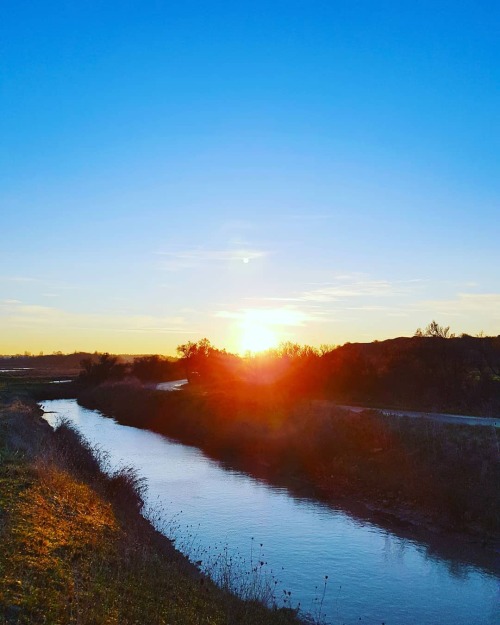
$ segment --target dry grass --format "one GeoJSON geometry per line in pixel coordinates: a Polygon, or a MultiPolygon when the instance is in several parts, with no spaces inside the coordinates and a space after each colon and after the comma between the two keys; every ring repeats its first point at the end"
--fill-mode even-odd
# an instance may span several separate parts
{"type": "Polygon", "coordinates": [[[243,601],[218,588],[189,563],[138,514],[137,506],[140,496],[128,498],[123,494],[138,481],[129,470],[108,479],[102,475],[91,484],[77,473],[84,473],[86,452],[74,447],[79,462],[68,462],[68,447],[70,436],[67,431],[55,436],[34,417],[34,409],[19,403],[0,410],[0,606],[0,625],[65,625],[200,624],[221,625],[230,623],[283,625],[298,622],[291,610],[269,610],[253,601],[243,601]]]}

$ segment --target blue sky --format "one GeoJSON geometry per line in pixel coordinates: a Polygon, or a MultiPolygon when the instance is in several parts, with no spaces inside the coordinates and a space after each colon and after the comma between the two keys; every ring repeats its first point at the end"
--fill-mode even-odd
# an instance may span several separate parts
{"type": "Polygon", "coordinates": [[[3,2],[0,11],[0,202],[2,237],[0,252],[0,353],[93,350],[173,353],[178,343],[207,336],[218,346],[239,350],[243,332],[316,345],[408,335],[434,318],[458,332],[500,334],[499,226],[500,222],[500,43],[500,6],[495,2],[226,2],[3,2]]]}

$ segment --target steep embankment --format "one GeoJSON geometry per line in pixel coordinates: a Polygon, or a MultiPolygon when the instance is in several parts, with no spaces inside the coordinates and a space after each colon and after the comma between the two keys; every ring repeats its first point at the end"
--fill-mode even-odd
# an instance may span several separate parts
{"type": "Polygon", "coordinates": [[[378,509],[411,522],[447,530],[472,532],[485,540],[498,538],[500,526],[500,458],[497,435],[494,429],[382,416],[371,411],[356,415],[334,408],[326,402],[305,402],[298,404],[257,389],[212,392],[199,390],[170,393],[159,393],[124,384],[97,387],[82,395],[79,401],[88,408],[96,408],[125,424],[150,429],[199,447],[213,457],[224,460],[241,469],[275,483],[301,488],[324,500],[336,502],[339,498],[354,497],[378,509]]]}
{"type": "Polygon", "coordinates": [[[124,470],[111,476],[102,473],[99,463],[90,449],[70,427],[63,425],[54,432],[41,417],[38,406],[25,402],[0,403],[0,588],[0,624],[34,625],[44,623],[55,625],[73,623],[86,624],[221,624],[236,623],[284,625],[298,622],[292,612],[283,610],[270,611],[255,602],[245,602],[216,587],[174,549],[170,541],[161,535],[140,515],[142,484],[132,471],[124,470]]]}

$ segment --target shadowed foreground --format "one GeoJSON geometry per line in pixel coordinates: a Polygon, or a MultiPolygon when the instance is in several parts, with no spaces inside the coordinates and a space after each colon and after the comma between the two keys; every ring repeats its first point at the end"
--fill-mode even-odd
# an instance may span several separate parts
{"type": "Polygon", "coordinates": [[[386,416],[370,411],[354,414],[322,401],[297,401],[272,387],[234,386],[226,391],[196,387],[170,393],[150,391],[133,384],[119,383],[99,386],[79,395],[79,402],[87,408],[97,409],[125,424],[152,430],[200,448],[210,456],[272,483],[302,487],[302,491],[329,502],[335,502],[345,497],[353,497],[414,524],[447,531],[468,533],[485,542],[498,540],[500,525],[500,461],[498,436],[495,429],[386,416]]]}

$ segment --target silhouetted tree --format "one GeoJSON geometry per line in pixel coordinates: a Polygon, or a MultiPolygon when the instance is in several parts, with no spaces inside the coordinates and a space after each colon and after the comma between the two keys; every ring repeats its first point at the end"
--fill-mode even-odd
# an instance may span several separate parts
{"type": "Polygon", "coordinates": [[[237,358],[223,350],[216,349],[206,337],[197,342],[190,341],[177,347],[177,352],[181,357],[187,378],[190,383],[197,382],[209,382],[222,381],[230,376],[229,366],[229,362],[237,358]]]}
{"type": "Polygon", "coordinates": [[[441,326],[434,320],[429,324],[428,324],[423,332],[421,328],[416,329],[415,336],[418,337],[424,337],[447,338],[454,338],[456,334],[450,333],[450,328],[448,325],[447,327],[441,326]]]}
{"type": "Polygon", "coordinates": [[[118,357],[107,353],[99,354],[98,360],[96,361],[90,358],[82,359],[81,364],[82,370],[79,376],[80,381],[86,384],[97,385],[109,380],[122,380],[126,373],[126,364],[120,363],[118,357]]]}
{"type": "Polygon", "coordinates": [[[174,379],[180,375],[179,370],[180,368],[178,364],[162,356],[156,355],[151,355],[135,358],[130,371],[132,375],[143,381],[165,381],[169,379],[174,379]]]}

